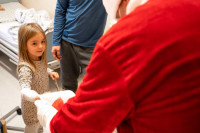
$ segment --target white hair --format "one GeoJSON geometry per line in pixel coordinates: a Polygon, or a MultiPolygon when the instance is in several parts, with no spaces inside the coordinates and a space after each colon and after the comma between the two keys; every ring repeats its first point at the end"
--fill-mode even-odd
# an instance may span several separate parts
{"type": "Polygon", "coordinates": [[[130,0],[128,6],[127,7],[126,14],[128,14],[132,11],[137,7],[147,2],[149,0],[130,0]]]}
{"type": "MultiPolygon", "coordinates": [[[[108,27],[110,27],[117,22],[116,15],[119,7],[122,0],[103,0],[103,4],[108,15],[110,26],[108,27]]],[[[132,11],[138,6],[143,4],[149,0],[129,0],[129,2],[127,6],[126,14],[128,14],[132,11]]]]}

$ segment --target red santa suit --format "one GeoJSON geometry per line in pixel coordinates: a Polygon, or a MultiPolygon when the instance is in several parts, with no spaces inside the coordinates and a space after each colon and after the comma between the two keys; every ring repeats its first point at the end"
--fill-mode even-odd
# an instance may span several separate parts
{"type": "Polygon", "coordinates": [[[128,15],[122,18],[98,41],[90,63],[87,69],[87,73],[77,91],[76,96],[70,99],[58,112],[51,121],[50,128],[52,133],[110,133],[117,127],[119,133],[200,133],[200,38],[200,1],[196,0],[150,0],[145,4],[137,8],[128,15]]]}

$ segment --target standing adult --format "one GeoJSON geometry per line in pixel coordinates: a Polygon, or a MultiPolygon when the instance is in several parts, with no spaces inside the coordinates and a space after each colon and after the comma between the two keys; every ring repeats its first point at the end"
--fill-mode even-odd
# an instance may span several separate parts
{"type": "MultiPolygon", "coordinates": [[[[43,103],[41,100],[35,101],[38,111],[38,118],[47,128],[50,127],[51,132],[90,133],[110,133],[117,127],[119,133],[200,133],[200,128],[199,124],[200,118],[200,38],[200,1],[196,0],[149,0],[148,2],[136,8],[131,12],[127,9],[128,14],[123,17],[106,32],[102,38],[98,41],[91,59],[90,63],[87,68],[87,73],[84,77],[83,81],[77,90],[76,95],[67,101],[60,110],[56,111],[53,107],[43,103]]],[[[120,5],[117,12],[122,10],[120,5]]]]}
{"type": "Polygon", "coordinates": [[[54,22],[53,43],[52,51],[54,59],[60,60],[61,76],[62,88],[71,90],[75,92],[78,84],[77,79],[80,73],[85,74],[85,69],[89,62],[94,48],[97,41],[102,35],[104,31],[105,26],[107,17],[107,14],[101,0],[58,0],[56,6],[54,22]]]}

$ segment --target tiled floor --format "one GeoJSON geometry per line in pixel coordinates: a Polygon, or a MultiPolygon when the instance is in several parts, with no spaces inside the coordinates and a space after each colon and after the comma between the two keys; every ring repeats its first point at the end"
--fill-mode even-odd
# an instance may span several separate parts
{"type": "MultiPolygon", "coordinates": [[[[16,70],[16,65],[9,61],[9,58],[0,51],[0,118],[1,118],[6,114],[17,106],[20,106],[21,102],[20,93],[20,87],[17,79],[16,70]]],[[[23,121],[21,115],[17,115],[16,111],[15,113],[6,119],[7,124],[5,125],[10,126],[12,126],[24,128],[24,126],[25,126],[23,121]]],[[[51,92],[56,90],[56,87],[50,78],[50,84],[49,84],[51,92]]],[[[8,133],[19,133],[21,132],[17,131],[8,130],[8,133]]],[[[58,82],[59,88],[61,84],[59,79],[58,82]]],[[[55,71],[59,72],[59,69],[55,71]]]]}

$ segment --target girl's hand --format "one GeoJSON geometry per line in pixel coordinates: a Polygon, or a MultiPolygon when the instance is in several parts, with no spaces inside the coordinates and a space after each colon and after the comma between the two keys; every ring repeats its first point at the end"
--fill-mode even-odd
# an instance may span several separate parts
{"type": "MultiPolygon", "coordinates": [[[[40,100],[40,97],[38,96],[34,99],[36,100],[40,100]]],[[[43,94],[51,93],[51,91],[46,91],[48,92],[44,92],[43,94]]]]}
{"type": "Polygon", "coordinates": [[[40,97],[38,96],[34,99],[36,100],[40,100],[40,97]]]}
{"type": "Polygon", "coordinates": [[[53,71],[53,72],[50,73],[50,78],[51,76],[52,80],[57,80],[59,78],[59,74],[58,73],[53,71]]]}

